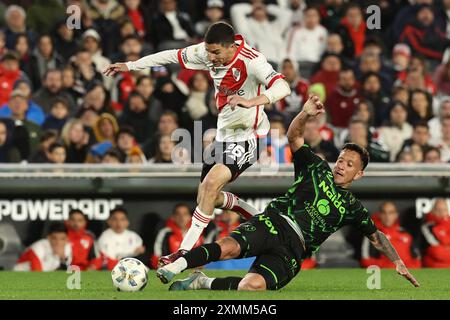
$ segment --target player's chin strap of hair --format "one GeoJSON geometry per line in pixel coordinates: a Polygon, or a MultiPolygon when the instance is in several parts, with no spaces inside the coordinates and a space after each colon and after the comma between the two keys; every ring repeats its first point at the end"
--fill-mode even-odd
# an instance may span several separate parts
{"type": "Polygon", "coordinates": [[[278,101],[289,95],[291,93],[291,89],[286,81],[280,78],[280,79],[275,80],[271,87],[266,90],[263,94],[269,99],[269,103],[273,103],[278,101]]]}

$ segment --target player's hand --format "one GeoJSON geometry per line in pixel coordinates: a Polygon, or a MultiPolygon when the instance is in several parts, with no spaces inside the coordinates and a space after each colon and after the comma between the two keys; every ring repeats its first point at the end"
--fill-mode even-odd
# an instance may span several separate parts
{"type": "Polygon", "coordinates": [[[145,251],[145,246],[141,246],[137,248],[134,253],[135,255],[139,255],[144,253],[145,251]]]}
{"type": "Polygon", "coordinates": [[[404,277],[416,287],[419,287],[420,285],[419,283],[408,270],[405,265],[402,261],[396,263],[396,270],[398,274],[403,276],[404,277]]]}
{"type": "Polygon", "coordinates": [[[316,116],[320,114],[325,113],[325,109],[323,104],[320,100],[318,96],[314,95],[310,95],[308,99],[305,103],[303,107],[303,111],[304,111],[310,116],[316,116]]]}
{"type": "Polygon", "coordinates": [[[227,102],[230,106],[233,111],[237,106],[245,108],[249,108],[253,106],[254,105],[251,105],[250,101],[246,99],[236,95],[232,95],[227,97],[227,102]]]}
{"type": "Polygon", "coordinates": [[[104,75],[109,76],[114,76],[116,73],[121,72],[125,72],[129,71],[128,68],[125,63],[116,63],[108,66],[103,72],[104,75]]]}

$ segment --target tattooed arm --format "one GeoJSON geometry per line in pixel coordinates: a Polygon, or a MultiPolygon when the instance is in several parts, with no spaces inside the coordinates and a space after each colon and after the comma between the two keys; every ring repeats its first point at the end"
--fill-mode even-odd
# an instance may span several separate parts
{"type": "Polygon", "coordinates": [[[397,273],[403,276],[409,281],[416,287],[420,286],[418,282],[412,275],[408,270],[402,260],[399,256],[396,250],[383,232],[378,230],[370,235],[368,237],[373,246],[387,257],[395,264],[397,273]]]}

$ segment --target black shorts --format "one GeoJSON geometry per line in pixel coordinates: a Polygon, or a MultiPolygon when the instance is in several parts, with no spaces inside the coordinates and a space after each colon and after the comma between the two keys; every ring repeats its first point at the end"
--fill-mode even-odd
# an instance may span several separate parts
{"type": "Polygon", "coordinates": [[[215,164],[223,164],[230,169],[232,176],[231,181],[235,180],[243,172],[259,159],[260,153],[262,148],[261,147],[263,140],[259,138],[260,139],[253,138],[253,139],[241,142],[222,142],[214,141],[205,151],[205,157],[202,170],[201,179],[202,182],[208,173],[215,164]]]}
{"type": "Polygon", "coordinates": [[[241,248],[241,254],[239,258],[257,256],[249,271],[249,272],[259,274],[265,278],[267,290],[277,290],[288,284],[300,271],[303,258],[304,251],[299,238],[295,232],[291,230],[287,222],[283,221],[281,216],[265,212],[252,218],[239,226],[231,233],[231,237],[235,239],[239,244],[241,248]]]}

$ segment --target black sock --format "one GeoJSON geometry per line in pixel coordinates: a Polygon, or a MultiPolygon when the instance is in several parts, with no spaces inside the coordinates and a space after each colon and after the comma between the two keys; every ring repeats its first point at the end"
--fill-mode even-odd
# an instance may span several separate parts
{"type": "Polygon", "coordinates": [[[226,278],[217,278],[212,281],[211,286],[211,290],[238,290],[238,286],[239,282],[244,278],[238,277],[228,277],[226,278]]]}
{"type": "Polygon", "coordinates": [[[206,244],[191,250],[187,254],[183,256],[187,262],[187,268],[193,268],[205,265],[207,263],[220,260],[221,251],[221,247],[216,243],[209,243],[211,244],[206,244]]]}

